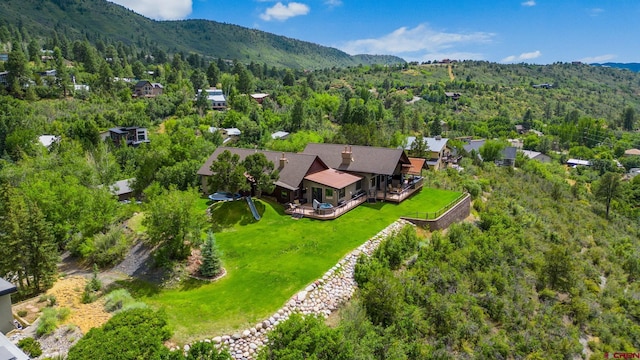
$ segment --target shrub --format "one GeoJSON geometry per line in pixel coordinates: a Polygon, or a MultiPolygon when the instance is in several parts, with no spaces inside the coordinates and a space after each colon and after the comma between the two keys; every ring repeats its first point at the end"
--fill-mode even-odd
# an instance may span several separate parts
{"type": "Polygon", "coordinates": [[[39,357],[42,353],[41,344],[33,338],[29,337],[20,340],[16,345],[32,358],[39,357]]]}
{"type": "Polygon", "coordinates": [[[62,308],[58,309],[57,314],[57,319],[61,322],[65,321],[69,316],[71,312],[69,308],[63,307],[65,308],[62,308]]]}
{"type": "Polygon", "coordinates": [[[162,312],[156,312],[150,309],[137,309],[120,312],[115,315],[105,324],[101,327],[92,329],[70,349],[67,359],[74,360],[95,359],[93,360],[118,358],[127,359],[153,359],[168,358],[169,350],[162,344],[172,335],[167,326],[166,315],[162,312]]]}
{"type": "Polygon", "coordinates": [[[127,290],[123,289],[119,289],[113,291],[106,296],[105,306],[105,310],[109,312],[114,312],[125,311],[135,309],[142,309],[148,307],[145,303],[137,301],[133,298],[127,290]]]}
{"type": "Polygon", "coordinates": [[[96,234],[93,239],[93,244],[94,250],[90,257],[92,261],[100,266],[105,266],[112,265],[123,258],[129,248],[130,243],[129,239],[125,234],[122,228],[118,226],[111,227],[106,233],[96,234]]]}
{"type": "Polygon", "coordinates": [[[19,317],[23,317],[27,315],[28,313],[28,311],[26,310],[19,310],[17,313],[17,314],[19,317]]]}
{"type": "Polygon", "coordinates": [[[39,336],[47,335],[53,333],[57,327],[58,322],[58,318],[57,311],[52,308],[45,308],[42,313],[35,333],[39,336]]]}

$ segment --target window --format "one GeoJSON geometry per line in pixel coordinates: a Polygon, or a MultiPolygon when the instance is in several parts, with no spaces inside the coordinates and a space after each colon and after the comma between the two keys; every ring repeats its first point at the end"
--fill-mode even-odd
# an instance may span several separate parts
{"type": "Polygon", "coordinates": [[[328,198],[332,198],[333,196],[333,189],[327,188],[325,190],[325,197],[328,198]]]}
{"type": "Polygon", "coordinates": [[[338,197],[340,199],[345,197],[345,188],[343,188],[337,191],[339,192],[338,197]]]}
{"type": "Polygon", "coordinates": [[[290,194],[286,191],[285,190],[281,191],[281,198],[284,199],[288,199],[289,195],[290,194]]]}

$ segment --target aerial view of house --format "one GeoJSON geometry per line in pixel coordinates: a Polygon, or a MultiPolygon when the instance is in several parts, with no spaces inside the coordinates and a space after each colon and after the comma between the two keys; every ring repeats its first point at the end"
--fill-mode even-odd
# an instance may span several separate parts
{"type": "Polygon", "coordinates": [[[163,93],[164,89],[163,85],[159,83],[153,83],[147,80],[140,80],[135,84],[134,89],[134,97],[154,97],[163,93]]]}

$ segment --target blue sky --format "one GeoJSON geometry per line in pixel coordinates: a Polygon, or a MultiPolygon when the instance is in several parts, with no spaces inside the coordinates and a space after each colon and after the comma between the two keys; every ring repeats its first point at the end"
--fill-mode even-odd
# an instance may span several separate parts
{"type": "Polygon", "coordinates": [[[640,30],[640,0],[506,0],[484,1],[474,0],[440,1],[424,0],[299,0],[293,1],[251,0],[111,0],[153,19],[206,19],[238,25],[337,48],[352,54],[364,53],[397,55],[409,61],[423,61],[447,58],[484,60],[503,63],[527,63],[546,64],[559,61],[608,62],[640,62],[639,40],[640,30]]]}

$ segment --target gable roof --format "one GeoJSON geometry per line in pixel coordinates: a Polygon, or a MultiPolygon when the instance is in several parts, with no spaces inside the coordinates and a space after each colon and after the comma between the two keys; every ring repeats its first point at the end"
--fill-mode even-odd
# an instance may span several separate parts
{"type": "Polygon", "coordinates": [[[337,189],[342,189],[362,179],[362,177],[343,172],[338,170],[332,169],[326,169],[306,176],[304,179],[323,185],[331,187],[337,189]]]}
{"type": "MultiPolygon", "coordinates": [[[[446,145],[449,139],[445,138],[423,137],[425,142],[426,140],[429,151],[436,152],[441,152],[446,145]]],[[[406,150],[410,150],[412,146],[416,139],[416,136],[408,136],[407,139],[407,143],[404,149],[406,150]]]]}
{"type": "Polygon", "coordinates": [[[505,147],[502,152],[503,159],[516,159],[517,152],[517,148],[515,147],[505,147]]]}
{"type": "Polygon", "coordinates": [[[636,149],[635,148],[631,149],[625,150],[624,155],[629,156],[640,156],[640,149],[636,149]]]}
{"type": "Polygon", "coordinates": [[[114,195],[118,195],[116,196],[132,193],[133,191],[130,185],[135,179],[133,178],[129,178],[131,179],[120,180],[109,186],[109,191],[114,195]]]}
{"type": "Polygon", "coordinates": [[[479,139],[477,140],[469,140],[468,144],[463,145],[464,150],[469,153],[473,150],[477,152],[479,152],[480,147],[482,147],[486,141],[485,139],[479,139]]]}
{"type": "Polygon", "coordinates": [[[332,168],[345,171],[377,174],[388,175],[394,174],[398,163],[407,164],[411,164],[403,149],[383,148],[379,147],[359,146],[350,146],[339,144],[325,144],[309,143],[302,153],[307,154],[316,155],[326,164],[332,168]],[[346,148],[350,149],[352,153],[351,157],[353,160],[348,164],[342,164],[342,153],[346,148]]]}
{"type": "Polygon", "coordinates": [[[135,85],[136,88],[142,87],[146,85],[147,83],[151,84],[151,82],[147,80],[142,80],[138,81],[135,85]]]}
{"type": "Polygon", "coordinates": [[[203,176],[210,176],[213,174],[210,169],[212,164],[223,151],[227,150],[234,154],[239,155],[242,161],[248,156],[255,153],[262,153],[266,156],[268,160],[273,162],[275,167],[279,172],[279,178],[275,185],[291,190],[297,190],[300,184],[311,168],[316,159],[325,170],[329,167],[315,155],[292,153],[286,153],[263,150],[248,149],[224,147],[218,147],[196,173],[203,176]],[[280,160],[284,154],[287,163],[282,167],[280,165],[280,160]]]}
{"type": "Polygon", "coordinates": [[[410,175],[420,175],[426,161],[426,159],[409,157],[409,158],[411,165],[407,173],[410,175]]]}

